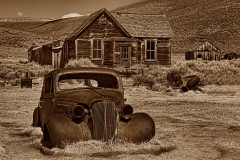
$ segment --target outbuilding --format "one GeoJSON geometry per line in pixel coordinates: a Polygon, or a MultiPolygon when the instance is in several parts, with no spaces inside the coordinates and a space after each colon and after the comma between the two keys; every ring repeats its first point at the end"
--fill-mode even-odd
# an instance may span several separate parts
{"type": "Polygon", "coordinates": [[[220,60],[222,55],[221,54],[221,50],[217,47],[208,41],[209,40],[204,39],[200,39],[194,46],[192,51],[186,51],[185,54],[185,59],[188,60],[195,60],[199,59],[212,61],[210,60],[220,60]]]}
{"type": "Polygon", "coordinates": [[[28,51],[28,62],[34,62],[38,63],[42,65],[54,65],[54,56],[58,56],[58,54],[60,54],[62,48],[59,40],[58,40],[51,43],[46,44],[39,46],[32,46],[28,51]]]}

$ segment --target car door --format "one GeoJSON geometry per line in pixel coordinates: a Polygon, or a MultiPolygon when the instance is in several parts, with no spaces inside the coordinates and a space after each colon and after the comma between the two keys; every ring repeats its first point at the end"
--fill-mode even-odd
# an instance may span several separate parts
{"type": "Polygon", "coordinates": [[[48,122],[49,120],[50,115],[54,113],[53,112],[54,96],[53,79],[52,75],[47,75],[46,77],[45,75],[44,82],[42,92],[42,93],[39,104],[40,112],[40,118],[42,130],[44,128],[44,124],[48,122]]]}

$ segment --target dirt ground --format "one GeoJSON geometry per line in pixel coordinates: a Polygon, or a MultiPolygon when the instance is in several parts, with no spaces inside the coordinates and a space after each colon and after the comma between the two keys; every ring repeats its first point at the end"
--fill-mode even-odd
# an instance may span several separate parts
{"type": "MultiPolygon", "coordinates": [[[[179,90],[172,90],[168,92],[149,91],[144,87],[132,87],[125,80],[125,95],[128,104],[132,104],[134,108],[134,112],[145,112],[152,116],[155,121],[156,127],[156,135],[154,139],[154,143],[158,142],[161,147],[169,146],[167,150],[157,151],[152,152],[146,149],[139,152],[135,152],[125,151],[117,152],[114,154],[106,155],[92,154],[81,156],[81,154],[60,154],[56,155],[46,154],[40,146],[41,133],[39,129],[35,129],[31,127],[33,110],[37,106],[41,90],[41,85],[36,85],[31,88],[24,88],[8,86],[2,87],[0,89],[0,159],[105,159],[172,159],[176,160],[189,159],[240,159],[240,98],[240,86],[208,86],[202,87],[206,94],[198,92],[190,91],[184,94],[179,92],[179,90]]],[[[99,150],[96,146],[94,150],[99,150]]],[[[148,146],[150,144],[142,144],[144,145],[148,146]]]]}

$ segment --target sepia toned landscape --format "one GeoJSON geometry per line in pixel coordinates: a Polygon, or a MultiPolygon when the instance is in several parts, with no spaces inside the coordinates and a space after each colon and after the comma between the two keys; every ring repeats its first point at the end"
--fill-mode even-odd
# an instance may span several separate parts
{"type": "MultiPolygon", "coordinates": [[[[143,69],[143,74],[137,74],[126,78],[126,69],[122,67],[113,68],[122,72],[126,102],[133,106],[134,112],[146,112],[154,119],[156,127],[156,133],[154,138],[148,142],[139,145],[123,142],[117,142],[113,144],[108,144],[93,140],[68,144],[63,149],[57,148],[48,149],[40,143],[42,136],[41,129],[32,127],[32,121],[33,111],[38,105],[42,89],[43,76],[55,68],[50,65],[42,66],[34,62],[28,63],[28,49],[34,45],[41,45],[52,42],[54,33],[54,38],[62,41],[72,33],[72,29],[80,25],[86,17],[80,17],[52,20],[23,17],[17,18],[0,19],[0,105],[0,159],[130,159],[167,159],[171,160],[194,159],[239,159],[240,155],[240,82],[239,78],[240,72],[239,48],[240,39],[239,16],[240,2],[236,0],[226,0],[221,2],[214,0],[209,1],[203,0],[185,0],[183,4],[176,0],[171,1],[159,0],[145,0],[110,11],[112,13],[120,12],[133,13],[166,14],[174,34],[171,40],[171,66],[154,66],[137,65],[132,67],[143,69]],[[195,43],[202,38],[206,39],[221,49],[222,54],[233,52],[238,54],[238,59],[213,61],[195,60],[185,61],[184,52],[194,49],[195,43]],[[203,92],[196,90],[190,90],[186,92],[181,92],[181,87],[167,87],[167,72],[173,72],[181,74],[184,86],[192,75],[197,75],[200,79],[199,87],[203,92]],[[33,84],[32,88],[20,87],[21,78],[25,78],[27,72],[32,79],[33,84]]],[[[70,66],[94,66],[88,60],[82,59],[78,61],[69,61],[70,66]]]]}

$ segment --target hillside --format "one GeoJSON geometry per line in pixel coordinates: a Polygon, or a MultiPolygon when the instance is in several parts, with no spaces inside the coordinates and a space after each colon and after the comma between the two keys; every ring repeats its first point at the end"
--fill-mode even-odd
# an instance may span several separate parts
{"type": "Polygon", "coordinates": [[[211,42],[217,46],[224,52],[229,52],[234,51],[240,54],[240,46],[238,45],[240,41],[240,26],[239,28],[240,20],[239,16],[240,10],[240,0],[225,0],[221,1],[213,0],[170,0],[172,1],[164,0],[144,0],[127,6],[116,8],[113,12],[131,13],[160,14],[165,13],[169,19],[171,25],[175,36],[172,40],[172,49],[173,53],[184,53],[184,51],[193,49],[192,46],[196,42],[201,38],[207,38],[211,42]]]}
{"type": "MultiPolygon", "coordinates": [[[[238,45],[240,42],[240,20],[239,16],[240,10],[240,0],[225,0],[221,1],[213,0],[157,0],[145,0],[117,8],[109,12],[135,13],[146,14],[166,14],[168,18],[174,34],[174,38],[172,40],[172,54],[182,54],[187,50],[192,50],[195,43],[201,38],[206,38],[225,53],[232,52],[240,53],[240,46],[238,45]]],[[[60,19],[51,21],[47,20],[41,20],[30,18],[29,20],[25,19],[19,19],[8,21],[4,20],[0,21],[0,32],[2,36],[0,38],[0,44],[3,46],[8,46],[24,48],[27,50],[32,44],[42,44],[51,42],[53,38],[53,32],[55,39],[64,40],[70,33],[85,20],[87,16],[82,17],[64,19],[60,19]]]]}
{"type": "Polygon", "coordinates": [[[49,37],[49,35],[51,40],[52,40],[53,34],[54,32],[54,36],[56,40],[57,39],[63,40],[71,34],[71,32],[75,30],[88,16],[83,16],[79,17],[69,18],[64,19],[60,19],[52,21],[46,22],[38,26],[33,27],[27,31],[39,34],[45,37],[49,37]]]}
{"type": "Polygon", "coordinates": [[[29,29],[37,26],[42,24],[46,22],[48,20],[43,19],[25,18],[11,18],[5,19],[1,18],[0,21],[0,32],[2,36],[0,38],[0,42],[1,46],[8,46],[22,48],[28,48],[33,43],[45,43],[43,39],[42,35],[37,34],[33,32],[29,32],[29,29]],[[34,40],[37,39],[37,41],[34,40]]]}

